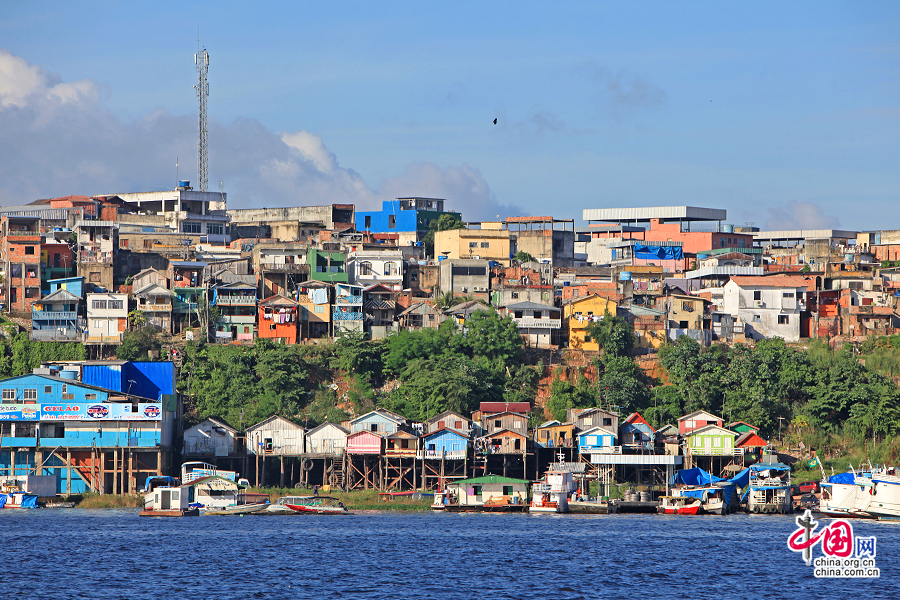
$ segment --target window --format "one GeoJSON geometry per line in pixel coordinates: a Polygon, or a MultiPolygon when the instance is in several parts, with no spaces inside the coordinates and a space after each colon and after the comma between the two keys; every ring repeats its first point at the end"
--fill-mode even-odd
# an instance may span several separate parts
{"type": "Polygon", "coordinates": [[[324,314],[325,312],[325,305],[315,305],[314,308],[314,313],[317,314],[324,314]]]}
{"type": "Polygon", "coordinates": [[[224,235],[224,229],[223,225],[219,224],[207,224],[207,234],[214,235],[224,235]]]}
{"type": "Polygon", "coordinates": [[[374,423],[370,425],[370,431],[373,432],[377,433],[378,431],[378,424],[374,423]]]}
{"type": "Polygon", "coordinates": [[[405,439],[403,440],[401,440],[401,449],[408,449],[409,447],[409,441],[405,439]]]}
{"type": "Polygon", "coordinates": [[[391,261],[384,263],[384,276],[395,276],[399,274],[399,268],[398,263],[391,261]]]}
{"type": "Polygon", "coordinates": [[[392,229],[396,228],[396,215],[389,215],[388,218],[388,226],[391,230],[392,229]]]}
{"type": "Polygon", "coordinates": [[[85,394],[85,400],[96,400],[97,398],[97,394],[95,393],[91,393],[93,394],[85,394]]]}
{"type": "Polygon", "coordinates": [[[2,401],[5,403],[14,403],[17,397],[15,389],[2,389],[2,401]]]}
{"type": "Polygon", "coordinates": [[[795,295],[793,292],[784,292],[782,295],[784,299],[794,299],[795,295]]]}
{"type": "Polygon", "coordinates": [[[482,242],[480,242],[480,247],[483,248],[489,248],[490,246],[490,242],[484,241],[482,242]]]}
{"type": "Polygon", "coordinates": [[[463,426],[463,425],[462,421],[455,421],[454,423],[456,429],[461,430],[463,426]]]}
{"type": "Polygon", "coordinates": [[[14,264],[10,266],[10,276],[13,278],[21,278],[22,274],[22,264],[14,264]]]}
{"type": "Polygon", "coordinates": [[[23,399],[27,401],[30,400],[36,400],[38,395],[37,392],[37,388],[31,389],[25,389],[23,395],[23,399]]]}
{"type": "Polygon", "coordinates": [[[753,292],[753,299],[759,301],[757,300],[761,300],[761,291],[757,290],[753,292]]]}
{"type": "Polygon", "coordinates": [[[202,227],[200,222],[194,222],[186,221],[182,223],[182,232],[186,233],[199,234],[202,232],[202,227]]]}
{"type": "Polygon", "coordinates": [[[107,300],[101,300],[93,299],[91,308],[94,310],[105,310],[107,307],[107,300]]]}
{"type": "Polygon", "coordinates": [[[523,315],[523,312],[521,311],[514,311],[514,318],[517,319],[521,319],[523,315]]]}
{"type": "Polygon", "coordinates": [[[101,280],[101,274],[98,272],[91,272],[89,276],[89,278],[90,282],[95,283],[99,283],[101,280]]]}
{"type": "Polygon", "coordinates": [[[37,287],[27,287],[25,290],[25,298],[40,298],[40,289],[37,287]]]}
{"type": "Polygon", "coordinates": [[[365,216],[364,219],[364,228],[366,229],[370,229],[371,227],[371,216],[365,216]]]}
{"type": "Polygon", "coordinates": [[[364,261],[359,263],[359,267],[360,275],[372,275],[372,266],[371,262],[364,261]]]}
{"type": "Polygon", "coordinates": [[[603,418],[603,425],[606,426],[611,426],[612,424],[612,419],[610,418],[603,418]]]}
{"type": "Polygon", "coordinates": [[[35,247],[33,246],[25,246],[24,249],[24,254],[29,255],[34,255],[35,253],[35,247]]]}
{"type": "Polygon", "coordinates": [[[121,239],[120,242],[120,247],[123,248],[127,248],[129,245],[129,240],[127,239],[121,239]]]}
{"type": "Polygon", "coordinates": [[[522,423],[521,421],[517,421],[513,423],[515,429],[521,429],[523,424],[522,423]]]}
{"type": "Polygon", "coordinates": [[[482,486],[478,485],[474,486],[473,487],[473,492],[475,496],[481,496],[482,494],[482,486]]]}
{"type": "Polygon", "coordinates": [[[521,440],[517,438],[517,439],[514,440],[514,450],[520,450],[521,448],[521,440]]]}
{"type": "Polygon", "coordinates": [[[494,421],[494,426],[495,428],[499,428],[503,425],[502,424],[501,420],[498,419],[494,421]]]}
{"type": "Polygon", "coordinates": [[[513,493],[513,486],[503,486],[503,495],[506,496],[511,496],[513,493]]]}
{"type": "Polygon", "coordinates": [[[761,322],[761,318],[760,315],[753,315],[753,322],[755,323],[759,323],[761,322]]]}
{"type": "Polygon", "coordinates": [[[684,301],[682,304],[682,310],[690,312],[693,311],[693,305],[692,303],[688,301],[684,301]]]}
{"type": "Polygon", "coordinates": [[[52,386],[48,385],[44,386],[44,392],[45,394],[49,394],[52,393],[52,386]]]}
{"type": "Polygon", "coordinates": [[[119,310],[123,309],[123,301],[121,300],[110,300],[108,305],[109,309],[114,310],[119,310]]]}
{"type": "Polygon", "coordinates": [[[717,448],[721,448],[722,446],[722,441],[723,441],[721,437],[713,437],[712,440],[712,447],[717,448]]]}
{"type": "Polygon", "coordinates": [[[26,277],[31,278],[36,278],[37,276],[37,267],[30,265],[26,267],[26,277]]]}
{"type": "Polygon", "coordinates": [[[778,318],[778,324],[781,325],[789,325],[789,315],[779,315],[778,318]]]}
{"type": "Polygon", "coordinates": [[[519,297],[519,292],[511,292],[511,298],[514,299],[518,299],[519,297]]]}
{"type": "Polygon", "coordinates": [[[476,241],[472,241],[470,242],[469,243],[469,248],[477,248],[478,246],[478,242],[476,241]]]}

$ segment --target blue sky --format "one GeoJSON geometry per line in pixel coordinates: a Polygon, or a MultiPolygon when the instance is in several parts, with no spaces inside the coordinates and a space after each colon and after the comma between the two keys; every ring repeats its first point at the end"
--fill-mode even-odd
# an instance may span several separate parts
{"type": "Polygon", "coordinates": [[[450,3],[435,8],[418,3],[322,3],[263,8],[251,3],[156,3],[142,7],[112,3],[9,5],[0,17],[0,175],[2,204],[16,204],[43,197],[156,189],[174,186],[176,156],[182,178],[196,180],[196,29],[210,54],[210,181],[228,191],[230,207],[302,205],[352,201],[367,209],[392,196],[442,196],[469,220],[521,214],[544,214],[579,219],[584,208],[689,204],[727,208],[730,222],[772,227],[900,228],[898,197],[900,190],[900,3],[838,3],[807,2],[724,5],[720,3],[450,3]]]}

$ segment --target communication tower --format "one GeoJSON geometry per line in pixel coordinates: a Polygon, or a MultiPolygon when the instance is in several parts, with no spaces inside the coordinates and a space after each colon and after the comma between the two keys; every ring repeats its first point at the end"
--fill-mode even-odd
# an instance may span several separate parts
{"type": "Polygon", "coordinates": [[[198,84],[194,86],[198,96],[198,119],[199,123],[198,146],[198,182],[200,191],[207,191],[208,179],[208,150],[207,127],[207,102],[209,91],[207,76],[209,61],[208,53],[204,48],[195,54],[195,62],[198,75],[198,84]]]}

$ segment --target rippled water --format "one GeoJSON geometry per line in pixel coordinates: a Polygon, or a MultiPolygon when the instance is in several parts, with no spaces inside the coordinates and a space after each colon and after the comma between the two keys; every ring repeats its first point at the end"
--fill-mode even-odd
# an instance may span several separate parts
{"type": "Polygon", "coordinates": [[[857,535],[876,535],[880,580],[816,580],[799,555],[788,551],[785,538],[795,529],[794,517],[772,516],[683,517],[650,515],[523,515],[370,513],[345,516],[265,516],[147,519],[130,510],[0,510],[0,546],[3,552],[2,580],[9,598],[160,598],[270,599],[283,598],[352,598],[375,599],[422,598],[504,599],[509,598],[589,599],[700,598],[826,598],[833,600],[900,598],[900,524],[854,522],[857,535]]]}

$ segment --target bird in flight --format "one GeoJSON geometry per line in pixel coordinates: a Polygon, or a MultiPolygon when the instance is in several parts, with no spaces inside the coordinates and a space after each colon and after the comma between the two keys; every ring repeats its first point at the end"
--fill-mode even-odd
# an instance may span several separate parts
{"type": "Polygon", "coordinates": [[[498,120],[496,117],[493,121],[493,125],[494,124],[496,125],[498,121],[498,120]]]}

